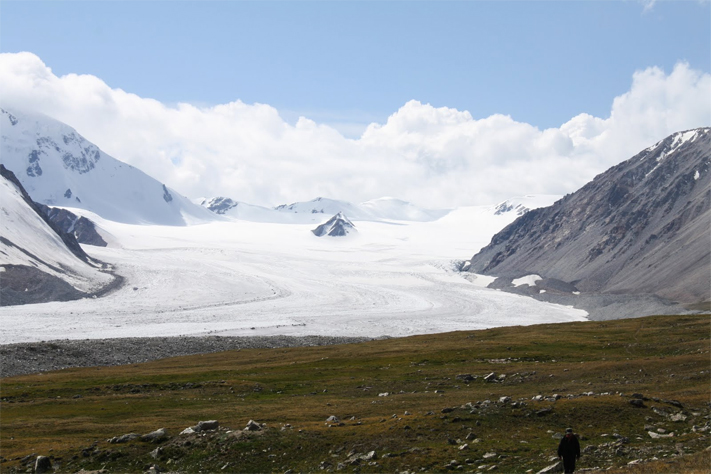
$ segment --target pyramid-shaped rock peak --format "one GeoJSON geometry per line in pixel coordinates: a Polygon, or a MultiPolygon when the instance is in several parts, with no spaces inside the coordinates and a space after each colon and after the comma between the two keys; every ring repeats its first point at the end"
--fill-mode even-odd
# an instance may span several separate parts
{"type": "Polygon", "coordinates": [[[345,236],[352,232],[356,232],[354,225],[343,213],[339,212],[323,224],[320,225],[311,231],[318,237],[326,236],[337,237],[345,236]]]}

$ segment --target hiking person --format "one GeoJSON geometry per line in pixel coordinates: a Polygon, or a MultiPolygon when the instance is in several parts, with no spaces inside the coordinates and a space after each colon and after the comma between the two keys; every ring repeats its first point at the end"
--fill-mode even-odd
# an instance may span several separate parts
{"type": "Polygon", "coordinates": [[[565,474],[573,473],[575,469],[576,459],[580,459],[580,445],[576,435],[573,432],[572,428],[567,428],[565,436],[561,440],[558,447],[558,457],[563,460],[564,470],[565,474]]]}

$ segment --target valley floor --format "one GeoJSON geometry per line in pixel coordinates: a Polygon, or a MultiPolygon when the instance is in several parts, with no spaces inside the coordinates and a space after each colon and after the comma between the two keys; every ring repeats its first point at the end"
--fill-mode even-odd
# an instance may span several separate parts
{"type": "Polygon", "coordinates": [[[101,298],[0,308],[4,328],[0,334],[0,344],[67,339],[88,339],[214,335],[233,336],[304,335],[373,337],[421,334],[494,327],[586,320],[586,311],[485,288],[489,280],[468,281],[454,270],[453,260],[465,259],[484,244],[501,222],[476,220],[480,208],[471,208],[433,222],[355,222],[359,233],[342,239],[318,238],[311,233],[312,224],[276,224],[233,221],[183,227],[133,226],[97,220],[112,236],[109,248],[86,247],[92,256],[113,265],[115,272],[126,279],[123,287],[101,298]]]}

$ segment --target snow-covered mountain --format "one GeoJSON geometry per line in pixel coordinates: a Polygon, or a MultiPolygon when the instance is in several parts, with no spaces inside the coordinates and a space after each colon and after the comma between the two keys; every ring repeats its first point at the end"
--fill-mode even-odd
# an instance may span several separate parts
{"type": "Polygon", "coordinates": [[[106,285],[113,280],[112,276],[99,271],[99,265],[86,256],[76,242],[67,235],[61,236],[39,213],[39,208],[36,207],[13,174],[0,164],[0,207],[2,214],[0,221],[0,305],[18,304],[54,300],[63,300],[79,298],[106,285]]]}
{"type": "Polygon", "coordinates": [[[276,212],[274,209],[250,204],[223,197],[214,197],[209,199],[203,198],[195,201],[199,204],[214,213],[236,219],[257,222],[273,222],[275,223],[288,222],[281,213],[276,212]]]}
{"type": "Polygon", "coordinates": [[[216,219],[215,214],[209,212],[139,170],[104,153],[95,145],[85,139],[69,126],[48,117],[0,109],[1,138],[0,161],[15,174],[34,201],[51,206],[68,207],[88,210],[106,219],[125,223],[140,224],[185,225],[189,223],[216,219]]]}
{"type": "Polygon", "coordinates": [[[309,223],[322,222],[324,215],[334,215],[342,213],[351,219],[361,221],[369,221],[392,220],[416,222],[427,222],[436,220],[446,215],[450,210],[433,210],[420,208],[408,202],[388,197],[381,198],[357,204],[345,201],[319,197],[310,201],[279,205],[272,209],[241,202],[225,197],[215,197],[207,199],[203,198],[195,201],[215,213],[237,219],[258,222],[291,223],[309,223]]]}
{"type": "Polygon", "coordinates": [[[318,237],[328,236],[333,237],[341,237],[346,236],[352,232],[356,232],[354,224],[342,213],[339,212],[327,221],[311,231],[318,237]]]}

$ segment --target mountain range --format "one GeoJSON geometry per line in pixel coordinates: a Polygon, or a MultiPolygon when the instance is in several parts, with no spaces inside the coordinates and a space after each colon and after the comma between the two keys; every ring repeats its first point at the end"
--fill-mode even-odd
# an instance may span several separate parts
{"type": "Polygon", "coordinates": [[[70,260],[55,261],[80,248],[74,238],[93,245],[107,245],[86,216],[127,224],[150,224],[180,226],[213,221],[244,221],[287,224],[320,224],[313,232],[318,236],[353,232],[352,221],[425,224],[436,221],[440,229],[461,229],[462,218],[491,219],[491,233],[512,221],[492,238],[490,243],[462,266],[467,272],[497,277],[496,288],[526,288],[528,294],[561,293],[651,295],[688,304],[711,301],[711,174],[711,129],[705,128],[675,133],[602,174],[576,192],[553,203],[550,196],[510,199],[483,212],[467,213],[461,210],[425,209],[390,196],[356,204],[324,197],[269,208],[241,202],[227,197],[202,198],[193,202],[134,167],[110,157],[67,125],[47,117],[0,109],[2,128],[0,163],[17,175],[3,183],[3,210],[14,217],[3,219],[1,250],[4,286],[8,281],[8,268],[33,268],[61,280],[83,295],[112,280],[98,270],[97,265],[78,253],[70,260]],[[50,250],[58,238],[64,242],[65,250],[50,250]],[[42,236],[40,240],[20,237],[25,234],[42,236]]]}
{"type": "Polygon", "coordinates": [[[470,260],[469,272],[495,276],[510,281],[529,275],[537,275],[530,284],[550,291],[552,287],[565,288],[569,291],[610,294],[652,294],[675,301],[691,304],[711,301],[711,176],[709,172],[711,161],[711,128],[701,128],[673,134],[599,175],[587,185],[550,206],[527,212],[492,238],[491,242],[470,260]]]}
{"type": "Polygon", "coordinates": [[[368,221],[393,220],[416,222],[428,222],[436,220],[448,214],[451,210],[437,209],[424,209],[406,201],[390,197],[384,197],[356,204],[345,201],[322,197],[318,197],[310,201],[279,205],[273,208],[258,206],[234,200],[227,197],[200,198],[197,202],[216,214],[237,219],[261,222],[302,223],[322,222],[326,218],[341,213],[354,220],[368,221]]]}
{"type": "Polygon", "coordinates": [[[217,218],[213,214],[139,170],[108,155],[67,125],[46,116],[0,109],[1,134],[0,162],[15,174],[33,200],[44,205],[84,209],[112,221],[135,224],[181,225],[217,218]]]}

